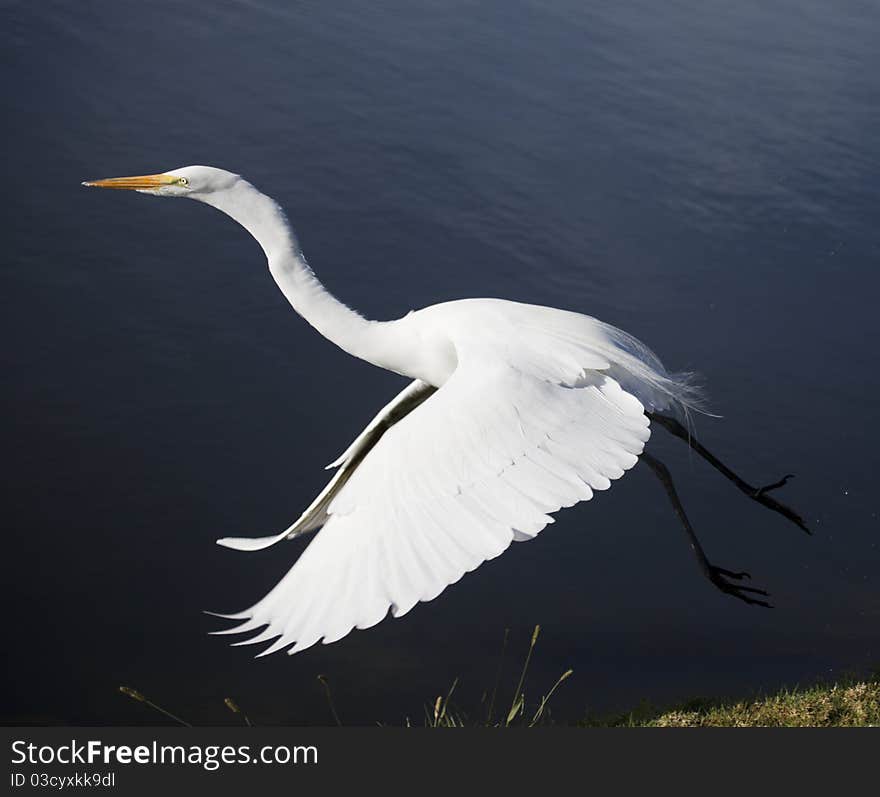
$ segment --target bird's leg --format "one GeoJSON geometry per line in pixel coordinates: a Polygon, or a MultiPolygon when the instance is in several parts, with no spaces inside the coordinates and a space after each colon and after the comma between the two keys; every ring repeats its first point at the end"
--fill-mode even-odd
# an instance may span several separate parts
{"type": "Polygon", "coordinates": [[[720,590],[749,604],[772,608],[769,603],[755,596],[769,596],[766,591],[754,587],[744,586],[733,582],[751,578],[748,573],[731,571],[712,565],[709,561],[684,510],[667,467],[657,459],[643,452],[639,458],[648,465],[662,484],[685,531],[702,573],[720,590]]]}
{"type": "Polygon", "coordinates": [[[675,418],[657,413],[646,413],[651,421],[663,427],[670,433],[684,441],[697,453],[738,487],[744,494],[766,507],[784,516],[808,534],[811,533],[802,517],[788,506],[774,499],[768,493],[785,485],[794,476],[790,473],[777,481],[761,487],[754,487],[735,473],[709,451],[675,418]]]}

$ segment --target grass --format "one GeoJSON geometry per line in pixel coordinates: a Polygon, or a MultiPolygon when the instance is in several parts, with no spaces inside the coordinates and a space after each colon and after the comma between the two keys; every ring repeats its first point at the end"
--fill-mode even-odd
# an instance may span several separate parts
{"type": "MultiPolygon", "coordinates": [[[[510,706],[506,711],[496,714],[496,703],[509,637],[509,629],[505,630],[504,639],[495,684],[491,693],[485,691],[476,717],[472,717],[451,703],[458,681],[457,677],[445,695],[439,695],[430,706],[425,707],[424,724],[429,727],[462,727],[467,726],[510,727],[515,725],[531,727],[550,722],[549,701],[556,691],[573,673],[571,669],[564,671],[546,694],[532,706],[526,700],[525,686],[530,662],[540,634],[540,625],[535,625],[510,706]]],[[[190,723],[155,702],[136,689],[128,686],[119,686],[118,691],[127,697],[148,707],[152,710],[180,725],[191,727],[190,723]]],[[[343,725],[337,712],[329,680],[326,675],[318,674],[317,679],[325,695],[330,713],[335,724],[339,726],[343,725]]],[[[223,702],[227,709],[238,717],[241,722],[249,727],[255,725],[233,697],[226,697],[223,702]]],[[[404,724],[411,726],[411,721],[407,718],[404,724]]]]}
{"type": "MultiPolygon", "coordinates": [[[[575,725],[582,727],[855,727],[880,726],[880,670],[870,677],[862,679],[852,676],[830,683],[817,683],[805,687],[783,688],[771,695],[758,695],[752,698],[728,701],[696,699],[668,709],[660,709],[646,702],[633,711],[606,717],[588,717],[575,725]]],[[[573,673],[570,669],[566,671],[532,711],[526,709],[524,686],[529,665],[541,627],[536,625],[510,708],[505,716],[494,717],[493,709],[508,639],[506,630],[501,660],[487,715],[472,718],[449,707],[457,680],[445,696],[437,696],[432,708],[426,708],[425,724],[431,727],[460,727],[464,726],[509,727],[513,725],[533,726],[552,723],[548,708],[549,701],[558,687],[573,673]]]]}
{"type": "Polygon", "coordinates": [[[804,687],[784,688],[776,693],[745,700],[731,701],[694,700],[675,708],[659,711],[645,704],[635,711],[613,717],[587,719],[579,724],[597,727],[880,727],[880,675],[865,679],[847,678],[837,682],[816,684],[804,687]]]}
{"type": "MultiPolygon", "coordinates": [[[[536,625],[533,631],[530,643],[509,708],[501,714],[495,715],[496,700],[509,638],[509,629],[505,629],[504,639],[495,683],[491,692],[484,692],[480,708],[476,717],[472,718],[459,709],[453,708],[450,702],[458,682],[457,678],[445,696],[439,694],[431,707],[425,707],[425,724],[429,727],[459,727],[472,726],[501,727],[522,726],[533,727],[550,722],[549,701],[560,685],[573,674],[573,670],[569,669],[562,673],[550,689],[533,707],[529,707],[526,700],[525,685],[529,666],[540,632],[540,625],[536,625]]],[[[407,719],[407,725],[411,724],[407,719]]]]}
{"type": "MultiPolygon", "coordinates": [[[[802,687],[784,688],[773,694],[728,701],[698,699],[670,708],[660,709],[646,702],[630,712],[608,716],[589,716],[574,725],[583,727],[880,727],[880,669],[868,678],[847,677],[831,683],[818,683],[802,687]]],[[[509,629],[505,631],[494,687],[484,692],[476,712],[468,713],[452,702],[459,679],[454,680],[450,688],[425,706],[423,724],[428,727],[532,727],[553,723],[549,708],[550,701],[560,687],[574,672],[569,669],[562,673],[550,689],[539,699],[530,704],[526,697],[527,671],[540,634],[540,626],[535,626],[510,704],[506,708],[498,705],[498,696],[509,640],[509,629]]],[[[182,725],[190,725],[132,688],[120,686],[121,693],[182,725]]],[[[335,724],[341,725],[327,677],[320,674],[317,679],[326,696],[329,710],[335,724]]],[[[247,726],[254,724],[231,697],[223,702],[247,726]]],[[[404,725],[413,726],[408,717],[404,725]]]]}

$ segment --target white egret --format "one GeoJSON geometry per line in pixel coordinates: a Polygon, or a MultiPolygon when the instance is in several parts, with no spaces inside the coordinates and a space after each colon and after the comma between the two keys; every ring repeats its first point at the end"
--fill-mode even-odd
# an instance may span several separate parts
{"type": "Polygon", "coordinates": [[[685,515],[664,465],[643,452],[653,420],[684,439],[751,497],[805,528],[798,515],[766,494],[786,480],[755,490],[696,443],[679,420],[696,399],[686,376],[668,373],[650,350],[627,333],[583,314],[496,299],[470,299],[437,304],[385,323],[368,320],[336,299],[323,287],[307,263],[281,207],[240,176],[213,167],[190,166],[155,175],[94,180],[83,185],[195,199],[219,209],[247,229],[264,250],[272,277],[296,311],[323,335],[349,354],[413,380],[375,418],[332,465],[338,471],[292,526],[271,537],[218,539],[222,546],[252,552],[317,529],[322,529],[275,588],[249,609],[226,617],[244,622],[218,633],[262,632],[237,644],[274,641],[260,656],[292,646],[290,654],[322,641],[326,644],[382,621],[390,609],[395,617],[407,613],[418,601],[429,601],[481,563],[502,553],[514,541],[531,540],[553,520],[551,514],[606,489],[643,457],[665,484],[705,575],[721,590],[747,602],[766,606],[764,591],[738,583],[748,575],[717,568],[708,561],[685,515]]]}

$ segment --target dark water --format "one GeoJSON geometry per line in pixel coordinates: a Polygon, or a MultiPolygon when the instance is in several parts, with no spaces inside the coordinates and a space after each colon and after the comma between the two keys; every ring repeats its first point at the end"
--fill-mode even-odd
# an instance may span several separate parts
{"type": "Polygon", "coordinates": [[[4,2],[0,15],[5,148],[2,280],[5,692],[0,703],[5,722],[139,723],[155,717],[114,690],[128,683],[199,724],[234,721],[221,699],[233,694],[258,723],[316,723],[330,719],[315,677],[327,673],[344,722],[402,722],[459,677],[460,705],[473,710],[492,681],[504,627],[512,628],[512,652],[519,659],[535,622],[544,629],[526,691],[535,698],[568,666],[576,670],[555,701],[556,717],[704,694],[721,697],[880,663],[880,576],[876,343],[880,250],[880,11],[873,2],[759,2],[585,3],[580,0],[381,2],[61,3],[4,2]],[[217,625],[201,609],[236,610],[260,597],[290,567],[300,544],[245,555],[217,548],[216,537],[273,533],[297,515],[327,478],[322,470],[402,382],[332,348],[294,315],[268,276],[258,248],[238,226],[202,205],[80,189],[84,178],[159,171],[191,163],[217,164],[243,174],[286,206],[313,265],[331,289],[370,316],[386,318],[441,300],[486,294],[580,310],[621,326],[650,343],[670,367],[700,370],[720,419],[699,422],[704,441],[757,482],[796,472],[783,498],[802,510],[816,530],[812,539],[749,501],[659,431],[653,449],[667,460],[709,553],[722,566],[747,569],[774,594],[774,612],[745,607],[702,582],[659,487],[641,467],[596,500],[565,512],[536,542],[515,547],[404,618],[300,655],[257,660],[205,634],[217,625]]]}

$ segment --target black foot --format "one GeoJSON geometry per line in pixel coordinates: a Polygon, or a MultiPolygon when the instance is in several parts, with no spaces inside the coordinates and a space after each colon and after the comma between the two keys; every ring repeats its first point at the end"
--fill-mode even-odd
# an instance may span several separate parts
{"type": "Polygon", "coordinates": [[[748,604],[762,606],[766,608],[773,608],[771,604],[763,600],[750,596],[755,595],[768,596],[767,592],[761,589],[735,584],[731,580],[739,581],[752,578],[747,572],[735,572],[709,565],[707,575],[712,583],[723,592],[744,601],[748,604]]]}
{"type": "Polygon", "coordinates": [[[794,474],[788,474],[776,482],[766,485],[755,490],[750,496],[759,503],[768,508],[781,514],[802,529],[806,534],[812,534],[803,518],[790,508],[767,494],[786,485],[790,479],[794,478],[794,474]]]}
{"type": "Polygon", "coordinates": [[[761,487],[756,490],[754,496],[756,498],[767,493],[785,486],[789,480],[794,478],[794,474],[787,474],[778,481],[761,487]]]}

